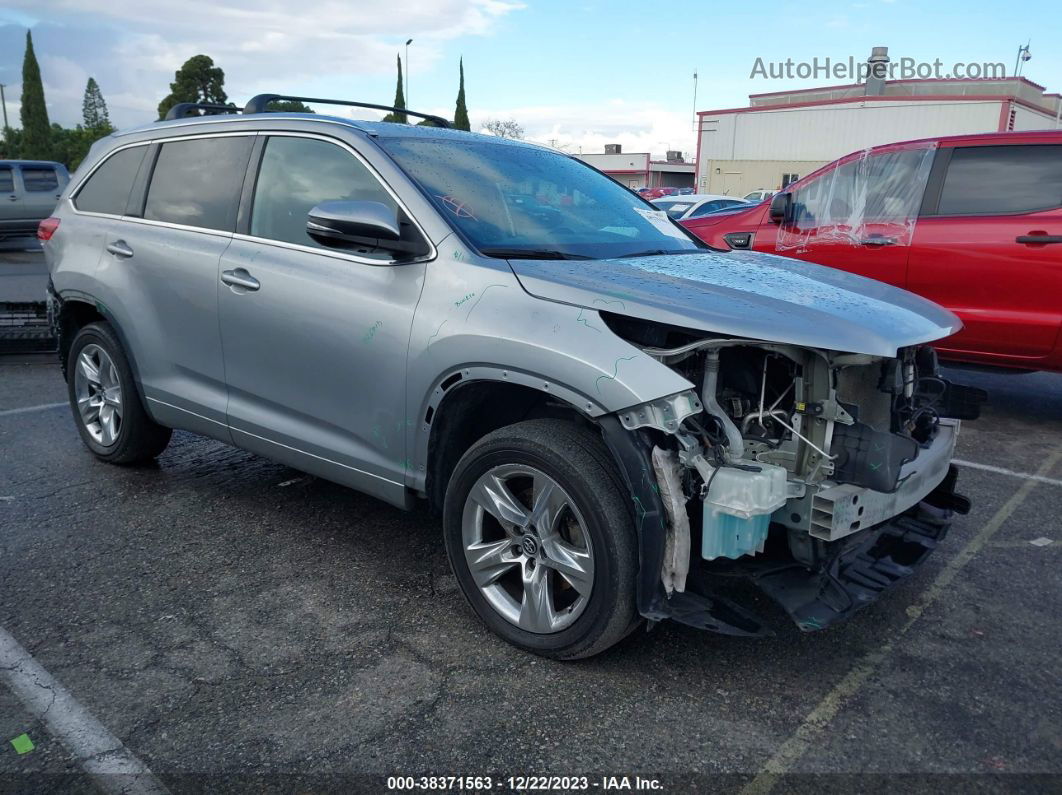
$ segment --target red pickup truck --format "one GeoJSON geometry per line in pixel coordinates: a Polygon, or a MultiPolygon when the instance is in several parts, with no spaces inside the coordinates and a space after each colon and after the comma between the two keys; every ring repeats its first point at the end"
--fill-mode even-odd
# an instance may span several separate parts
{"type": "Polygon", "coordinates": [[[797,181],[768,201],[742,211],[681,222],[708,244],[721,248],[753,249],[819,263],[903,287],[947,307],[961,317],[965,328],[937,346],[945,359],[1029,370],[1062,370],[1062,130],[968,135],[889,144],[850,154],[797,181]]]}

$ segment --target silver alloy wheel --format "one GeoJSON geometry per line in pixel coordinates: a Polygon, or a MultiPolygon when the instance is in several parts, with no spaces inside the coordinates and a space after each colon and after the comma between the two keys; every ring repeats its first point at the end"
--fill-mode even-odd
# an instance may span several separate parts
{"type": "Polygon", "coordinates": [[[571,625],[587,607],[594,581],[594,555],[588,531],[575,502],[554,479],[531,466],[508,464],[494,467],[477,480],[466,499],[462,519],[462,544],[469,571],[487,602],[510,623],[538,635],[558,632],[571,625]]]}
{"type": "Polygon", "coordinates": [[[74,390],[81,421],[93,440],[105,447],[112,446],[117,440],[121,427],[123,406],[121,386],[115,365],[104,349],[94,343],[84,346],[78,357],[74,377],[74,390]]]}

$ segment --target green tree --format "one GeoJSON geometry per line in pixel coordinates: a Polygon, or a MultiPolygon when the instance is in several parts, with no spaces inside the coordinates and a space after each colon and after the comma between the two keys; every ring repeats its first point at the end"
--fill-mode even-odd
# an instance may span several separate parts
{"type": "Polygon", "coordinates": [[[269,104],[267,110],[274,112],[315,113],[312,109],[300,101],[294,100],[288,101],[276,101],[269,104]]]}
{"type": "Polygon", "coordinates": [[[209,56],[198,54],[187,60],[175,74],[175,81],[170,84],[171,92],[158,104],[159,119],[165,118],[166,113],[176,104],[186,102],[220,104],[227,104],[228,98],[224,90],[224,72],[220,67],[216,67],[209,56]]]}
{"type": "Polygon", "coordinates": [[[21,154],[22,130],[8,127],[2,139],[0,139],[0,159],[19,159],[21,154]]]}
{"type": "Polygon", "coordinates": [[[454,127],[461,130],[470,131],[470,124],[466,104],[463,67],[463,58],[461,58],[459,68],[460,72],[459,89],[456,102],[456,107],[454,117],[454,127]]]}
{"type": "Polygon", "coordinates": [[[20,149],[20,156],[27,159],[41,159],[46,160],[52,157],[50,127],[39,66],[34,52],[31,33],[27,30],[26,39],[26,48],[23,65],[22,80],[21,121],[23,133],[20,149]]]}
{"type": "MultiPolygon", "coordinates": [[[[397,85],[393,107],[406,110],[403,85],[403,77],[401,56],[397,54],[397,85]]],[[[386,122],[407,123],[409,119],[405,113],[389,113],[381,120],[386,122]]]]}
{"type": "Polygon", "coordinates": [[[95,78],[89,77],[85,89],[83,101],[83,124],[85,129],[99,134],[100,136],[109,134],[115,130],[110,121],[106,104],[95,78]]]}

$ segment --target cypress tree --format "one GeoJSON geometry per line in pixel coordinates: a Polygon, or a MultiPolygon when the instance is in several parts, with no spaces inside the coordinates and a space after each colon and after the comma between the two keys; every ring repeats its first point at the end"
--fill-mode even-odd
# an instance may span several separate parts
{"type": "Polygon", "coordinates": [[[459,63],[460,77],[459,86],[454,117],[454,127],[461,130],[470,131],[470,124],[466,104],[463,67],[463,57],[459,63]]]}
{"type": "MultiPolygon", "coordinates": [[[[397,85],[393,107],[406,110],[403,85],[403,78],[401,56],[397,54],[397,85]]],[[[388,113],[382,120],[387,122],[408,123],[408,118],[406,113],[388,113]]]]}
{"type": "Polygon", "coordinates": [[[31,34],[28,30],[26,36],[26,48],[23,65],[22,80],[21,120],[23,133],[19,156],[28,159],[39,159],[46,160],[51,158],[51,130],[45,103],[43,87],[38,63],[34,52],[31,34]]]}

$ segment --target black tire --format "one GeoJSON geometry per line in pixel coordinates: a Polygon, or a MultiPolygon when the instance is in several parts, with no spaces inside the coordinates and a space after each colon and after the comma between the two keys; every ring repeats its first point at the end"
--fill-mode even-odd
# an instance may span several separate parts
{"type": "Polygon", "coordinates": [[[526,421],[499,429],[476,442],[460,459],[447,487],[443,514],[445,543],[449,560],[463,594],[482,621],[497,634],[519,648],[553,659],[581,659],[601,652],[623,639],[639,623],[635,598],[638,567],[637,542],[632,513],[611,458],[601,438],[585,428],[566,421],[546,419],[526,421]],[[476,583],[465,556],[462,522],[467,498],[480,476],[500,465],[528,466],[549,476],[570,496],[582,517],[593,552],[593,584],[584,608],[572,624],[558,631],[547,633],[528,632],[510,621],[491,605],[476,583]]]}
{"type": "Polygon", "coordinates": [[[67,375],[68,395],[76,426],[84,443],[97,458],[108,463],[123,465],[139,463],[154,459],[167,447],[173,431],[156,423],[145,412],[127,357],[119,340],[112,327],[107,322],[94,322],[83,327],[74,338],[67,358],[67,375]],[[113,442],[105,445],[93,437],[79,411],[76,390],[78,359],[84,349],[92,344],[103,350],[113,363],[121,391],[122,412],[120,426],[113,442]]]}

